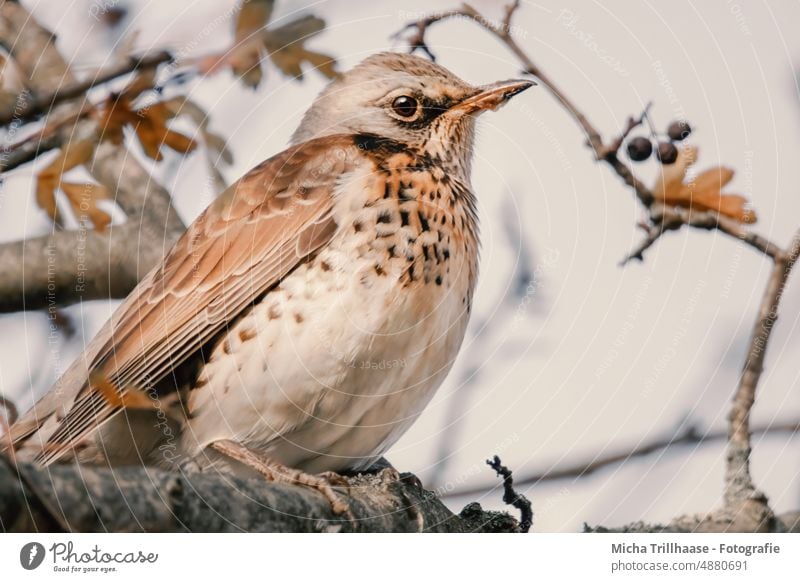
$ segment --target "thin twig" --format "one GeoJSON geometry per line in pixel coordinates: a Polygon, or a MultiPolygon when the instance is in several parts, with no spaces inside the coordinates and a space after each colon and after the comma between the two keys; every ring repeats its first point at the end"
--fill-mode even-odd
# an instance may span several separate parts
{"type": "MultiPolygon", "coordinates": [[[[748,230],[742,225],[711,211],[699,212],[688,209],[667,207],[657,204],[652,191],[635,176],[630,167],[619,159],[618,150],[636,120],[629,120],[621,138],[606,146],[597,130],[582,112],[516,42],[511,33],[511,20],[520,3],[515,1],[507,9],[505,18],[501,24],[493,23],[467,4],[456,10],[408,24],[405,29],[415,29],[415,44],[411,44],[411,52],[422,46],[430,53],[424,34],[433,23],[458,16],[469,18],[498,38],[519,59],[525,73],[535,76],[555,96],[586,134],[588,144],[593,150],[597,159],[606,162],[633,191],[648,211],[653,228],[648,230],[647,238],[623,262],[643,256],[643,252],[661,237],[666,228],[675,229],[685,224],[692,227],[711,230],[715,229],[748,245],[774,261],[774,267],[751,338],[748,357],[735,398],[730,418],[728,462],[726,473],[726,506],[730,507],[735,496],[742,492],[749,494],[755,492],[749,472],[750,439],[748,429],[750,412],[763,365],[764,354],[777,313],[777,308],[783,288],[800,251],[800,239],[796,238],[790,249],[785,251],[781,247],[762,236],[748,230]]],[[[647,109],[643,116],[647,120],[647,109]]]]}
{"type": "MultiPolygon", "coordinates": [[[[621,141],[617,147],[617,140],[606,146],[599,132],[582,111],[528,55],[519,45],[512,35],[511,19],[519,7],[519,2],[514,2],[508,6],[504,20],[499,24],[485,17],[470,5],[464,4],[461,8],[436,14],[407,24],[394,37],[399,39],[406,30],[413,30],[414,34],[408,39],[411,52],[421,49],[430,54],[430,49],[425,40],[425,35],[429,27],[438,22],[456,18],[468,18],[498,38],[519,60],[525,73],[535,76],[543,86],[547,88],[582,129],[587,137],[587,144],[594,152],[596,159],[603,161],[632,189],[643,206],[650,211],[656,201],[652,191],[633,172],[630,166],[622,161],[617,154],[621,141]]],[[[684,223],[690,226],[703,229],[716,229],[751,246],[774,259],[781,247],[759,235],[747,231],[738,223],[711,213],[682,213],[679,208],[674,212],[685,219],[684,223]]],[[[648,110],[642,115],[646,120],[648,110]]]]}
{"type": "Polygon", "coordinates": [[[22,100],[14,107],[0,112],[0,126],[4,126],[13,122],[30,121],[51,110],[57,104],[74,99],[84,97],[87,92],[94,87],[135,71],[153,68],[172,59],[171,54],[163,51],[137,58],[131,57],[124,62],[83,81],[60,87],[49,94],[30,100],[22,100]]]}
{"type": "Polygon", "coordinates": [[[610,155],[617,155],[617,153],[632,130],[640,126],[648,117],[649,110],[652,108],[652,101],[647,103],[639,117],[629,117],[623,130],[617,138],[604,147],[604,152],[602,156],[604,159],[610,155]]]}
{"type": "Polygon", "coordinates": [[[684,223],[682,219],[671,214],[663,214],[659,221],[649,226],[645,224],[646,235],[644,239],[620,262],[620,266],[624,266],[632,260],[644,261],[644,252],[649,248],[667,231],[679,229],[684,223]]]}
{"type": "Polygon", "coordinates": [[[0,174],[16,168],[34,160],[39,156],[46,152],[60,147],[63,143],[63,137],[59,134],[54,134],[45,138],[37,135],[37,139],[26,139],[7,148],[0,149],[0,174]]]}
{"type": "Polygon", "coordinates": [[[512,471],[502,464],[499,456],[494,455],[493,459],[485,461],[503,480],[504,493],[503,498],[504,503],[512,506],[520,511],[520,521],[519,526],[521,533],[528,533],[533,523],[533,512],[531,502],[523,495],[517,493],[513,486],[513,482],[512,471]]]}
{"type": "MultiPolygon", "coordinates": [[[[644,457],[676,447],[705,445],[728,438],[728,429],[704,432],[690,426],[670,437],[656,439],[642,443],[630,450],[612,453],[604,456],[597,454],[590,460],[526,475],[516,479],[516,487],[533,486],[542,483],[570,479],[575,480],[587,477],[605,468],[623,464],[633,459],[644,457]]],[[[794,435],[800,432],[800,421],[763,425],[753,428],[753,434],[760,436],[782,434],[794,435]]],[[[442,494],[443,497],[477,496],[483,494],[494,487],[490,484],[467,488],[453,489],[442,494]]]]}
{"type": "Polygon", "coordinates": [[[772,330],[778,317],[778,307],[789,275],[800,253],[800,231],[797,232],[789,250],[775,257],[772,272],[761,302],[757,318],[750,339],[747,357],[729,416],[729,432],[726,474],[726,502],[729,506],[751,495],[756,490],[749,470],[749,461],[751,449],[749,420],[752,407],[755,401],[757,385],[761,377],[766,350],[772,330]]]}

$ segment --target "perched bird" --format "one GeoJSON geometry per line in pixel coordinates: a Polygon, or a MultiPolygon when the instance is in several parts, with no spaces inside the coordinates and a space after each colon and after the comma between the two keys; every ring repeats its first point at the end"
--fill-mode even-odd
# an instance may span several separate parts
{"type": "Polygon", "coordinates": [[[190,461],[201,468],[250,469],[276,480],[289,480],[320,488],[338,512],[345,510],[332,488],[336,472],[367,470],[414,422],[450,370],[464,337],[478,270],[478,223],[470,180],[475,118],[480,112],[496,108],[535,83],[526,79],[473,87],[439,65],[409,54],[381,53],[370,57],[329,85],[305,114],[289,148],[257,166],[230,187],[199,216],[160,263],[137,286],[70,369],[32,409],[11,428],[16,453],[46,464],[58,461],[168,465],[190,461]]]}

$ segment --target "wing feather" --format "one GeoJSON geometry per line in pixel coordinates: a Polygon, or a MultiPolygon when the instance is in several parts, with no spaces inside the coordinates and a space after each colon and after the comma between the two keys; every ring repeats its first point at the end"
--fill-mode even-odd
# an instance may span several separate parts
{"type": "MultiPolygon", "coordinates": [[[[332,213],[334,191],[341,175],[353,170],[359,158],[349,136],[329,136],[293,147],[261,164],[228,189],[198,217],[165,258],[140,284],[116,312],[103,332],[106,338],[89,365],[90,376],[98,374],[112,384],[122,394],[130,390],[147,390],[203,346],[244,310],[333,237],[337,228],[332,213]]],[[[72,405],[51,433],[39,459],[43,464],[52,462],[120,410],[100,394],[85,380],[73,399],[72,405]]],[[[48,416],[58,407],[49,406],[48,416]]]]}

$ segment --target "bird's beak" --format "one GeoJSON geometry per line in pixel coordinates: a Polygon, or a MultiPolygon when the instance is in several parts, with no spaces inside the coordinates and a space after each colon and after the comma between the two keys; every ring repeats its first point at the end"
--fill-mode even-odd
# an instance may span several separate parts
{"type": "Polygon", "coordinates": [[[537,84],[530,80],[516,79],[514,80],[501,81],[480,87],[478,93],[467,98],[453,106],[448,110],[448,114],[460,115],[489,110],[496,110],[504,104],[512,97],[537,84]]]}

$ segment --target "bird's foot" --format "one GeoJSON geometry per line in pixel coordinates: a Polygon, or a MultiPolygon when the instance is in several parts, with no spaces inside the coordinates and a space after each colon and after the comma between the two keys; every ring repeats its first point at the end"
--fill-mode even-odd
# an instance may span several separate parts
{"type": "Polygon", "coordinates": [[[351,484],[347,477],[333,471],[325,471],[312,476],[326,481],[333,487],[339,487],[345,489],[348,493],[350,492],[351,484]]]}
{"type": "Polygon", "coordinates": [[[317,475],[312,475],[295,468],[288,467],[274,460],[258,455],[243,445],[231,440],[214,441],[210,446],[218,452],[245,465],[254,470],[271,482],[290,484],[299,484],[315,489],[324,495],[330,504],[332,510],[335,514],[346,516],[351,522],[355,520],[349,505],[333,487],[346,487],[349,492],[349,483],[345,477],[332,472],[328,472],[317,475]]]}

